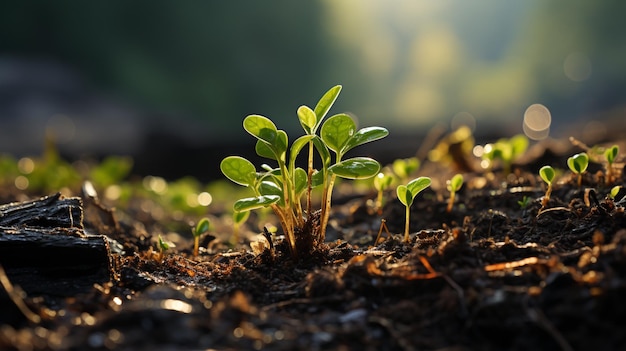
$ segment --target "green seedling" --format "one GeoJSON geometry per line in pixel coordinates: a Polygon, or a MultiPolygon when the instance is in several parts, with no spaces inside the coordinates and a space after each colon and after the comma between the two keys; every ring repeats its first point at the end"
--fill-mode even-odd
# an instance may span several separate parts
{"type": "Polygon", "coordinates": [[[609,197],[615,201],[619,193],[622,188],[621,186],[615,186],[610,190],[609,195],[609,197]]]}
{"type": "Polygon", "coordinates": [[[585,153],[580,153],[567,158],[567,164],[570,169],[573,173],[577,175],[578,179],[577,183],[580,188],[582,185],[582,176],[588,167],[589,159],[588,155],[585,153]]]}
{"type": "Polygon", "coordinates": [[[233,242],[238,244],[239,240],[239,235],[241,225],[246,222],[249,217],[250,213],[249,211],[245,211],[241,212],[233,212],[233,242]]]}
{"type": "Polygon", "coordinates": [[[356,157],[344,159],[345,153],[357,146],[383,138],[388,135],[387,129],[380,127],[370,127],[357,130],[355,122],[347,114],[338,114],[330,117],[322,124],[323,119],[338,96],[342,86],[335,86],[325,93],[314,109],[302,105],[298,110],[298,117],[305,133],[289,146],[288,137],[285,131],[277,129],[276,125],[268,118],[260,115],[250,115],[245,118],[243,124],[245,130],[257,139],[255,150],[259,155],[277,162],[277,168],[266,165],[262,166],[263,171],[259,172],[251,162],[240,156],[230,156],[222,160],[220,167],[224,175],[235,183],[251,188],[256,196],[237,200],[234,205],[234,210],[239,213],[269,206],[278,217],[293,257],[297,257],[298,252],[310,252],[313,246],[324,241],[330,211],[332,190],[337,177],[349,179],[366,179],[376,175],[382,166],[375,160],[367,157],[356,157]],[[319,216],[319,226],[306,226],[307,219],[312,221],[316,214],[310,207],[310,191],[318,186],[322,186],[322,206],[319,216]],[[309,153],[308,171],[295,166],[296,157],[307,145],[309,153]],[[316,151],[321,160],[321,170],[313,169],[313,156],[316,151]],[[307,209],[303,210],[300,199],[307,192],[307,209]],[[334,163],[331,156],[331,151],[335,153],[334,163]]]}
{"type": "Polygon", "coordinates": [[[373,180],[374,186],[377,191],[377,195],[375,207],[379,215],[382,214],[384,195],[384,191],[388,189],[393,182],[393,178],[391,175],[384,173],[379,173],[373,180]]]}
{"type": "Polygon", "coordinates": [[[482,158],[487,161],[490,167],[495,160],[501,160],[504,174],[507,175],[511,173],[511,164],[527,150],[529,143],[528,138],[522,134],[518,134],[509,139],[504,138],[499,140],[495,143],[485,145],[483,149],[483,153],[482,158]]]}
{"type": "Polygon", "coordinates": [[[420,167],[420,163],[419,159],[415,157],[403,159],[398,159],[394,160],[391,166],[394,173],[399,179],[400,183],[406,183],[413,172],[417,171],[420,167]]]}
{"type": "Polygon", "coordinates": [[[400,202],[404,205],[406,209],[405,216],[405,223],[404,242],[408,243],[410,240],[409,235],[410,213],[410,208],[416,196],[422,191],[431,185],[431,179],[428,177],[419,177],[407,183],[407,185],[399,185],[396,189],[397,195],[400,202]]]}
{"type": "Polygon", "coordinates": [[[163,260],[166,250],[167,251],[171,248],[175,247],[176,246],[174,243],[167,241],[164,240],[160,234],[158,237],[158,247],[159,249],[158,260],[161,261],[163,260]]]}
{"type": "Polygon", "coordinates": [[[450,197],[448,203],[446,211],[449,213],[452,211],[453,205],[455,200],[456,194],[460,189],[463,185],[464,179],[462,174],[456,174],[456,175],[451,178],[451,179],[447,181],[447,188],[450,193],[450,197]]]}
{"type": "Polygon", "coordinates": [[[547,205],[551,195],[553,181],[555,177],[556,173],[552,166],[546,165],[539,170],[539,174],[541,178],[547,185],[547,189],[544,197],[542,200],[542,208],[545,208],[547,205]]]}
{"type": "Polygon", "coordinates": [[[609,184],[613,183],[613,176],[614,178],[613,169],[613,164],[617,158],[618,152],[619,154],[619,149],[618,145],[614,145],[611,147],[606,149],[604,153],[604,156],[607,162],[607,183],[609,184]]]}
{"type": "Polygon", "coordinates": [[[528,196],[524,195],[522,199],[518,201],[517,202],[521,209],[525,209],[529,206],[532,201],[532,199],[528,196]]]}
{"type": "Polygon", "coordinates": [[[208,232],[210,223],[208,219],[206,218],[202,218],[197,224],[193,230],[192,233],[193,233],[194,241],[194,248],[193,253],[194,257],[197,257],[199,253],[199,240],[201,236],[202,235],[208,232]]]}

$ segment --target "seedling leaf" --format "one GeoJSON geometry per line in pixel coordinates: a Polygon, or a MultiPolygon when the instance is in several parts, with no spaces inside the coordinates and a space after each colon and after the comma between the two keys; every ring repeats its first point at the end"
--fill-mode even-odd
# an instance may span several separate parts
{"type": "Polygon", "coordinates": [[[567,163],[571,171],[577,174],[581,174],[586,171],[588,165],[589,159],[586,153],[580,153],[568,158],[567,163]]]}
{"type": "Polygon", "coordinates": [[[607,159],[607,162],[611,165],[613,164],[616,158],[619,151],[619,149],[618,145],[613,145],[613,146],[607,149],[606,149],[604,154],[606,159],[607,159]]]}
{"type": "Polygon", "coordinates": [[[255,167],[251,162],[244,158],[239,156],[229,156],[224,158],[220,164],[220,168],[223,174],[229,179],[235,183],[245,186],[249,186],[255,183],[256,177],[256,171],[255,167]]]}
{"type": "Polygon", "coordinates": [[[298,108],[297,113],[301,125],[307,134],[310,135],[314,133],[313,130],[315,129],[317,122],[317,118],[316,113],[307,106],[303,105],[298,108]]]}
{"type": "Polygon", "coordinates": [[[428,177],[419,177],[407,183],[407,188],[411,193],[414,199],[414,197],[419,193],[431,185],[431,179],[428,177]]]}
{"type": "Polygon", "coordinates": [[[193,232],[193,236],[197,237],[201,235],[209,230],[209,220],[206,218],[202,218],[197,224],[193,232]]]}
{"type": "Polygon", "coordinates": [[[327,119],[325,123],[322,125],[321,132],[321,138],[328,148],[339,155],[341,154],[344,147],[356,131],[356,125],[352,119],[347,114],[337,114],[327,119]]]}
{"type": "Polygon", "coordinates": [[[248,211],[244,211],[242,212],[234,212],[233,215],[233,221],[237,224],[241,224],[245,222],[248,218],[250,214],[250,212],[248,211]]]}
{"type": "Polygon", "coordinates": [[[366,157],[355,157],[340,162],[330,167],[329,171],[340,177],[348,179],[364,179],[372,177],[378,173],[381,167],[379,163],[373,159],[366,157]]]}
{"type": "Polygon", "coordinates": [[[360,129],[349,139],[347,143],[342,150],[342,154],[344,154],[351,149],[357,146],[381,139],[385,137],[389,134],[388,130],[386,128],[378,127],[374,126],[360,129]]]}
{"type": "Polygon", "coordinates": [[[554,179],[555,175],[556,174],[554,169],[551,166],[547,165],[545,166],[544,166],[539,170],[539,174],[543,181],[550,185],[554,179]]]}
{"type": "Polygon", "coordinates": [[[454,192],[458,191],[462,187],[464,180],[463,175],[459,174],[457,174],[451,178],[447,185],[448,185],[448,189],[450,192],[454,192]]]}
{"type": "Polygon", "coordinates": [[[336,85],[327,91],[318,102],[314,110],[315,114],[317,118],[316,124],[312,131],[312,134],[315,134],[321,122],[328,112],[336,100],[342,88],[342,85],[336,85]]]}
{"type": "Polygon", "coordinates": [[[241,199],[235,202],[233,207],[235,211],[239,212],[252,210],[269,206],[279,201],[281,196],[273,195],[263,195],[261,196],[241,199]]]}
{"type": "Polygon", "coordinates": [[[257,115],[249,115],[244,119],[243,124],[244,129],[250,134],[261,140],[268,142],[269,144],[273,144],[277,136],[277,129],[274,123],[268,118],[263,116],[257,115]]]}
{"type": "Polygon", "coordinates": [[[398,200],[407,207],[412,205],[413,199],[411,192],[408,189],[406,185],[399,185],[396,189],[398,200]]]}
{"type": "Polygon", "coordinates": [[[294,182],[295,192],[296,196],[300,196],[305,189],[306,189],[308,178],[307,173],[304,169],[300,168],[296,168],[294,172],[294,182]]]}
{"type": "Polygon", "coordinates": [[[393,181],[393,177],[387,174],[383,173],[378,173],[376,177],[374,179],[374,186],[377,190],[381,191],[386,189],[390,186],[393,181]]]}

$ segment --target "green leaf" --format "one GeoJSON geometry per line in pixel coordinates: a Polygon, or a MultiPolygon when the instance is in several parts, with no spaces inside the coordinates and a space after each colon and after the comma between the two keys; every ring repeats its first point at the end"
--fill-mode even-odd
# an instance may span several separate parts
{"type": "Polygon", "coordinates": [[[529,141],[527,137],[523,134],[519,134],[514,136],[509,140],[511,147],[512,153],[511,157],[512,159],[516,158],[521,155],[527,150],[529,143],[529,141]]]}
{"type": "Polygon", "coordinates": [[[233,207],[236,212],[248,211],[260,208],[267,207],[279,201],[280,197],[276,195],[263,195],[261,196],[241,199],[235,202],[233,207]]]}
{"type": "Polygon", "coordinates": [[[382,173],[378,173],[376,177],[374,179],[374,186],[377,190],[382,191],[386,189],[390,186],[393,181],[393,177],[390,175],[382,173]]]}
{"type": "Polygon", "coordinates": [[[330,152],[328,148],[324,143],[320,137],[316,136],[313,139],[313,141],[314,145],[319,154],[322,161],[323,168],[326,169],[330,166],[331,162],[331,157],[330,152]]]}
{"type": "Polygon", "coordinates": [[[577,174],[580,174],[586,171],[588,165],[589,159],[586,153],[580,153],[568,158],[567,163],[571,171],[577,174]]]}
{"type": "Polygon", "coordinates": [[[463,175],[461,174],[456,174],[448,183],[448,189],[450,192],[454,192],[458,191],[462,187],[464,180],[463,175]]]}
{"type": "Polygon", "coordinates": [[[420,164],[419,159],[415,157],[404,159],[397,159],[393,161],[392,166],[393,172],[399,177],[403,179],[408,177],[415,171],[419,168],[420,164]]]}
{"type": "Polygon", "coordinates": [[[234,223],[238,224],[242,224],[243,223],[249,218],[250,212],[248,211],[243,211],[241,212],[234,212],[233,215],[233,219],[234,223]]]}
{"type": "Polygon", "coordinates": [[[321,138],[327,147],[339,155],[343,155],[341,152],[356,131],[356,125],[352,119],[347,114],[337,114],[326,120],[321,129],[321,138]]]}
{"type": "Polygon", "coordinates": [[[351,137],[343,148],[342,147],[341,153],[344,154],[351,149],[357,146],[370,142],[381,139],[385,137],[389,134],[388,130],[384,128],[375,126],[373,127],[369,127],[363,128],[359,130],[351,137]]]}
{"type": "Polygon", "coordinates": [[[380,170],[381,166],[376,160],[366,157],[355,157],[340,162],[331,166],[328,170],[340,177],[350,179],[366,179],[375,176],[380,170]]]}
{"type": "Polygon", "coordinates": [[[311,135],[304,135],[295,140],[290,149],[289,162],[290,160],[290,169],[293,169],[297,157],[300,152],[315,136],[311,135]]]}
{"type": "Polygon", "coordinates": [[[308,177],[307,172],[303,169],[299,167],[295,169],[294,174],[294,182],[295,192],[296,196],[300,196],[302,193],[306,188],[308,181],[308,177]]]}
{"type": "Polygon", "coordinates": [[[318,102],[314,110],[317,119],[315,127],[312,130],[311,134],[315,134],[321,122],[328,112],[336,100],[342,88],[342,85],[336,85],[327,91],[318,102]]]}
{"type": "Polygon", "coordinates": [[[257,140],[256,144],[255,145],[255,150],[257,154],[259,156],[273,160],[277,160],[277,157],[274,151],[265,141],[261,140],[257,140]]]}
{"type": "Polygon", "coordinates": [[[209,230],[209,220],[206,218],[202,218],[197,224],[192,234],[196,237],[201,235],[209,230]]]}
{"type": "Polygon", "coordinates": [[[613,145],[613,146],[607,149],[604,153],[605,157],[610,165],[612,165],[617,157],[619,150],[619,149],[618,145],[613,145]]]}
{"type": "Polygon", "coordinates": [[[239,156],[228,156],[221,161],[220,168],[223,174],[229,179],[235,183],[245,186],[249,186],[255,183],[256,179],[256,168],[251,162],[244,158],[239,156]]]}
{"type": "Polygon", "coordinates": [[[422,191],[431,185],[431,179],[428,177],[419,177],[407,183],[407,187],[411,194],[413,198],[422,191]]]}
{"type": "Polygon", "coordinates": [[[320,171],[314,171],[314,172],[311,178],[311,187],[314,188],[323,184],[324,182],[324,172],[320,171]]]}
{"type": "Polygon", "coordinates": [[[403,185],[399,185],[396,189],[397,196],[399,201],[407,207],[411,206],[413,201],[413,197],[409,190],[408,190],[407,186],[403,185]]]}
{"type": "Polygon", "coordinates": [[[274,123],[268,118],[263,116],[257,115],[249,115],[244,119],[243,124],[244,129],[250,134],[261,140],[263,140],[270,144],[274,143],[277,136],[277,129],[274,123]]]}
{"type": "Polygon", "coordinates": [[[547,165],[545,166],[544,166],[539,170],[539,174],[543,181],[545,182],[549,185],[551,184],[555,176],[555,171],[552,166],[547,165]]]}
{"type": "Polygon", "coordinates": [[[314,130],[316,126],[317,122],[317,118],[315,112],[307,106],[303,105],[298,108],[297,113],[300,123],[303,128],[308,135],[314,134],[314,130]]]}

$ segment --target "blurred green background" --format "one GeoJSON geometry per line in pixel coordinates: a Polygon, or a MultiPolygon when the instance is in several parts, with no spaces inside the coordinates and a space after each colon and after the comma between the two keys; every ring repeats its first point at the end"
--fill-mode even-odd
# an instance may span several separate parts
{"type": "MultiPolygon", "coordinates": [[[[403,157],[414,152],[424,134],[435,125],[472,124],[478,133],[506,136],[522,132],[523,115],[528,107],[539,102],[551,112],[551,136],[563,136],[572,121],[581,123],[581,130],[602,130],[597,121],[623,113],[626,84],[626,33],[622,26],[626,1],[379,0],[271,1],[46,1],[24,0],[0,4],[0,151],[20,155],[40,152],[46,131],[53,131],[60,150],[71,157],[117,153],[135,155],[137,170],[177,176],[202,170],[188,166],[199,158],[212,156],[217,160],[252,141],[240,126],[244,116],[254,113],[268,116],[289,133],[300,134],[295,111],[300,104],[313,105],[329,87],[339,83],[345,86],[332,112],[353,112],[361,126],[378,125],[390,128],[391,134],[411,138],[403,157]]],[[[205,172],[216,172],[212,163],[205,172]]]]}

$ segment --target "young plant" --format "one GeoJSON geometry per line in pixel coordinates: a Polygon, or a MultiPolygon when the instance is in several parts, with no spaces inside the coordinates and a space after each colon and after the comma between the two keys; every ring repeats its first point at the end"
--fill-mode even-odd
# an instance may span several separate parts
{"type": "Polygon", "coordinates": [[[400,159],[395,159],[392,164],[391,167],[394,173],[399,179],[400,183],[406,183],[413,172],[420,168],[420,163],[419,159],[415,157],[410,158],[400,159]]]}
{"type": "Polygon", "coordinates": [[[463,185],[464,179],[462,174],[456,174],[456,175],[451,178],[451,179],[447,181],[447,188],[450,193],[450,197],[448,203],[446,211],[449,213],[452,211],[453,205],[455,200],[456,194],[460,189],[463,185]]]}
{"type": "Polygon", "coordinates": [[[243,124],[245,130],[257,139],[255,149],[258,155],[277,162],[276,169],[263,164],[263,172],[257,173],[256,167],[249,161],[240,156],[230,156],[222,160],[220,167],[225,176],[237,184],[250,187],[256,196],[235,201],[234,208],[236,212],[248,211],[263,207],[271,207],[278,218],[293,256],[297,257],[299,252],[310,252],[314,246],[324,241],[330,210],[332,190],[337,177],[349,179],[363,179],[372,177],[380,171],[380,165],[376,160],[366,157],[357,157],[344,159],[345,154],[354,147],[388,136],[388,131],[381,127],[370,127],[357,130],[355,122],[347,114],[338,114],[330,117],[322,124],[323,119],[336,99],[342,87],[337,86],[330,89],[320,100],[314,110],[302,105],[298,110],[298,117],[305,133],[288,146],[288,137],[285,131],[277,129],[276,125],[268,118],[260,115],[250,115],[245,118],[243,124]],[[319,225],[305,225],[315,222],[317,215],[310,207],[310,190],[318,186],[322,186],[322,206],[319,216],[319,225]],[[295,166],[296,159],[302,149],[307,146],[309,151],[308,171],[295,166]],[[321,170],[313,170],[313,158],[315,150],[321,159],[321,170]],[[307,192],[307,207],[305,212],[301,204],[301,199],[305,191],[307,192]],[[330,150],[337,154],[333,163],[330,150]]]}
{"type": "Polygon", "coordinates": [[[431,179],[428,177],[419,177],[407,183],[407,185],[400,185],[396,188],[397,196],[400,202],[404,205],[406,209],[405,216],[405,223],[404,242],[408,243],[410,240],[409,234],[410,214],[410,207],[413,202],[415,197],[422,191],[431,185],[431,179]]]}
{"type": "Polygon", "coordinates": [[[239,240],[239,233],[241,225],[246,222],[251,212],[247,211],[242,211],[244,212],[233,212],[233,242],[238,244],[239,240]]]}
{"type": "Polygon", "coordinates": [[[585,153],[580,153],[572,156],[567,159],[567,164],[571,171],[579,177],[577,182],[579,187],[583,186],[582,185],[582,176],[588,167],[589,159],[588,155],[585,153]]]}
{"type": "Polygon", "coordinates": [[[524,210],[525,209],[529,206],[532,200],[529,196],[524,195],[522,199],[516,202],[520,206],[520,208],[524,210]]]}
{"type": "Polygon", "coordinates": [[[619,154],[619,149],[618,145],[614,145],[611,147],[606,149],[604,153],[604,156],[607,162],[607,183],[609,184],[613,183],[613,164],[617,158],[618,152],[619,154]]]}
{"type": "Polygon", "coordinates": [[[542,208],[546,207],[550,198],[552,189],[552,184],[556,174],[555,170],[551,166],[547,165],[539,169],[539,174],[541,178],[547,185],[547,189],[544,197],[542,200],[542,208]]]}
{"type": "Polygon", "coordinates": [[[158,235],[158,250],[159,248],[158,260],[161,261],[163,260],[166,251],[167,251],[171,248],[175,247],[176,246],[174,243],[167,241],[164,240],[161,235],[158,235]]]}
{"type": "Polygon", "coordinates": [[[202,234],[208,232],[209,228],[209,220],[206,218],[202,218],[197,224],[193,230],[192,232],[194,239],[194,244],[193,257],[197,257],[199,253],[199,240],[202,234]]]}
{"type": "Polygon", "coordinates": [[[383,204],[383,199],[384,191],[389,188],[393,181],[393,177],[391,175],[381,172],[375,177],[373,182],[374,186],[377,191],[377,196],[375,206],[379,215],[382,214],[383,204]]]}
{"type": "Polygon", "coordinates": [[[529,142],[527,137],[522,134],[518,134],[509,139],[504,138],[499,140],[496,143],[484,145],[482,158],[487,161],[490,166],[494,161],[499,159],[502,163],[503,167],[503,171],[505,175],[510,174],[512,163],[525,152],[528,147],[529,142]]]}

